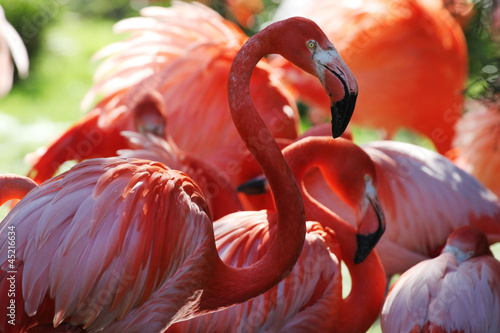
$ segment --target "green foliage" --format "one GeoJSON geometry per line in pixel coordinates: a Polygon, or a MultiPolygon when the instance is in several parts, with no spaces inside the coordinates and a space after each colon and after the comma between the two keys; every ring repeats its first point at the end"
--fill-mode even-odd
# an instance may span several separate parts
{"type": "Polygon", "coordinates": [[[478,98],[487,96],[491,93],[500,91],[500,87],[498,81],[500,66],[500,55],[499,32],[492,31],[492,12],[494,8],[492,1],[478,1],[475,5],[475,14],[464,33],[467,41],[469,60],[469,76],[466,95],[472,98],[478,98]]]}

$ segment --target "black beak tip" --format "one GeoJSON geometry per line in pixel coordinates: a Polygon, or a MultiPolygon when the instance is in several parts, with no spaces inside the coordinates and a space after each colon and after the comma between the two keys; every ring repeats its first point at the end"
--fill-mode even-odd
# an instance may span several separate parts
{"type": "Polygon", "coordinates": [[[339,137],[343,134],[347,127],[353,114],[357,97],[358,94],[352,93],[347,95],[341,100],[333,104],[331,108],[332,122],[332,134],[333,138],[339,137]]]}
{"type": "Polygon", "coordinates": [[[355,264],[358,264],[364,261],[374,248],[382,236],[383,232],[378,231],[367,235],[358,234],[356,235],[357,239],[357,249],[355,254],[354,259],[355,264]]]}

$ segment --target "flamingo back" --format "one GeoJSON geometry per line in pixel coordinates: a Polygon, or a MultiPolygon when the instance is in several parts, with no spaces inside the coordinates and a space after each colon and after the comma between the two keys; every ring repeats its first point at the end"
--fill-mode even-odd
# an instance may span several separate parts
{"type": "MultiPolygon", "coordinates": [[[[16,262],[14,270],[6,260],[2,260],[0,286],[6,288],[8,271],[17,270],[16,278],[19,282],[18,303],[17,323],[53,323],[57,325],[67,321],[82,326],[89,331],[105,328],[107,332],[119,331],[118,327],[149,329],[166,326],[165,318],[175,319],[185,303],[208,277],[210,262],[210,243],[214,254],[212,228],[207,207],[200,189],[184,174],[171,170],[160,164],[147,161],[116,158],[86,160],[66,172],[44,183],[24,198],[3,221],[1,227],[0,249],[7,251],[7,228],[14,227],[16,232],[16,262]],[[146,307],[142,317],[132,316],[135,321],[131,323],[128,313],[141,314],[141,307],[146,307]],[[163,305],[163,312],[160,316],[154,308],[163,305]]],[[[2,298],[0,314],[6,309],[8,298],[2,298]]]]}
{"type": "Polygon", "coordinates": [[[473,257],[462,262],[453,253],[442,253],[438,258],[426,260],[411,268],[401,276],[389,292],[382,311],[381,327],[384,332],[419,332],[423,330],[427,332],[497,332],[500,327],[500,263],[491,254],[473,257]]]}

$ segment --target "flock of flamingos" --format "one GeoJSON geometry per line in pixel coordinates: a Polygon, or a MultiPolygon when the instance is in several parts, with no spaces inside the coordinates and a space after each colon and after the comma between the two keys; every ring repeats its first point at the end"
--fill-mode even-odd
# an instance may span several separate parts
{"type": "MultiPolygon", "coordinates": [[[[250,38],[235,24],[200,3],[174,2],[169,8],[145,7],[139,17],[122,20],[115,25],[116,33],[126,33],[124,39],[100,50],[94,58],[101,61],[95,75],[95,83],[81,103],[91,110],[46,147],[30,155],[30,175],[0,174],[0,205],[16,198],[0,226],[0,332],[366,332],[379,317],[382,332],[500,332],[500,262],[493,257],[489,245],[500,241],[499,113],[497,100],[466,100],[463,92],[467,75],[467,49],[463,31],[474,9],[465,1],[418,0],[308,1],[283,1],[271,23],[250,38]],[[383,129],[388,139],[357,145],[347,124],[383,129]],[[432,141],[437,151],[390,139],[402,127],[414,130],[432,141]],[[297,100],[308,107],[312,128],[300,133],[297,100]],[[66,171],[59,170],[63,162],[75,160],[79,162],[66,171]],[[388,282],[396,274],[402,274],[391,287],[388,282]],[[352,286],[345,288],[345,275],[349,275],[352,286]]],[[[9,91],[13,72],[10,52],[3,60],[2,94],[9,91]]],[[[27,72],[27,58],[18,49],[11,52],[21,74],[27,72]]],[[[13,30],[3,17],[0,36],[13,30]]]]}

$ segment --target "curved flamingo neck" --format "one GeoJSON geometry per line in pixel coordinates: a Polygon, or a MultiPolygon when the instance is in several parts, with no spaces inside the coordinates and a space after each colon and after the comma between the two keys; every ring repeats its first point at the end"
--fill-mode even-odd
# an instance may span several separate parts
{"type": "Polygon", "coordinates": [[[313,167],[318,167],[325,175],[336,171],[334,165],[336,145],[318,138],[314,145],[305,143],[303,149],[288,149],[285,154],[300,187],[305,207],[307,220],[319,221],[323,226],[333,229],[340,246],[343,260],[350,272],[352,283],[351,291],[347,297],[341,300],[336,313],[337,318],[336,331],[341,332],[365,332],[376,319],[382,307],[385,290],[386,278],[384,269],[377,255],[373,251],[361,264],[355,264],[354,259],[357,248],[356,229],[313,198],[307,191],[302,181],[308,170],[313,167]]]}
{"type": "Polygon", "coordinates": [[[228,79],[228,99],[234,124],[244,142],[261,167],[275,196],[275,204],[277,212],[277,231],[268,251],[263,258],[249,267],[239,268],[228,266],[219,259],[209,286],[202,296],[200,303],[200,313],[225,307],[248,300],[261,294],[275,285],[290,273],[301,252],[305,237],[305,214],[300,192],[291,171],[271,133],[257,111],[250,97],[250,80],[253,69],[263,56],[273,52],[267,45],[273,45],[268,39],[269,30],[263,31],[249,39],[234,59],[228,79]]]}
{"type": "Polygon", "coordinates": [[[21,199],[32,189],[37,186],[37,183],[30,178],[23,176],[12,174],[5,174],[0,176],[0,206],[6,202],[13,199],[21,199]]]}

